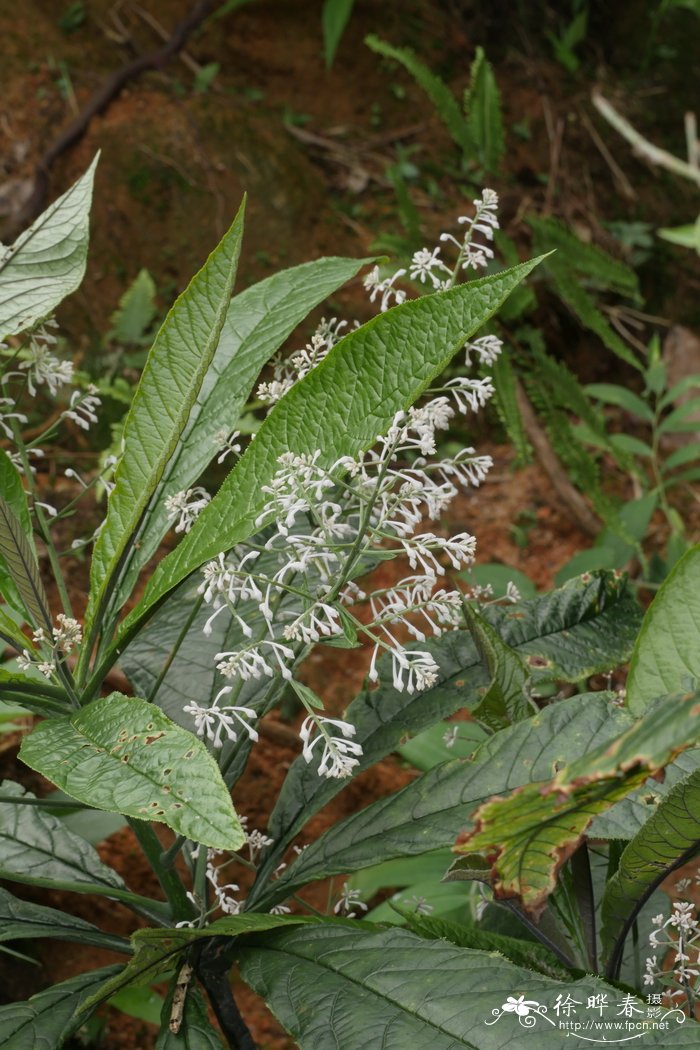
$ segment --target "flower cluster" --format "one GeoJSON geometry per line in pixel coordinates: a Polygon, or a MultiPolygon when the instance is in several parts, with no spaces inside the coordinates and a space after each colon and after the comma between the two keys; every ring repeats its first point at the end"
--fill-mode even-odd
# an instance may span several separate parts
{"type": "Polygon", "coordinates": [[[209,494],[202,487],[198,486],[187,490],[175,493],[167,497],[164,502],[166,512],[171,520],[176,521],[175,528],[175,533],[188,532],[201,512],[210,500],[209,494]]]}
{"type": "Polygon", "coordinates": [[[32,638],[35,644],[40,647],[41,653],[38,659],[26,648],[17,659],[17,664],[22,671],[34,666],[45,678],[51,678],[55,671],[58,663],[62,661],[82,640],[82,629],[78,621],[64,614],[57,614],[57,626],[53,627],[50,633],[41,627],[34,631],[32,638]]]}
{"type": "Polygon", "coordinates": [[[287,357],[278,357],[274,363],[273,379],[259,384],[257,391],[259,400],[271,406],[278,400],[298,381],[310,372],[328,353],[344,334],[343,329],[347,327],[347,322],[332,318],[328,321],[324,317],[304,348],[287,357]]]}
{"type": "MultiPolygon", "coordinates": [[[[700,923],[695,905],[683,900],[673,902],[670,916],[666,920],[661,913],[651,920],[654,928],[649,936],[649,944],[655,953],[647,958],[644,984],[649,986],[660,985],[667,990],[672,1002],[691,1010],[700,989],[700,923]]],[[[690,886],[691,880],[686,878],[676,885],[677,892],[682,893],[690,886]]],[[[700,871],[694,880],[700,884],[700,871]]]]}

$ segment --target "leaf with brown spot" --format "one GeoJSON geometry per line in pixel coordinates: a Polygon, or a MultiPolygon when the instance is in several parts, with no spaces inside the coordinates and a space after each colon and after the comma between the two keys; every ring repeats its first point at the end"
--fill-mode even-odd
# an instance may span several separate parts
{"type": "Polygon", "coordinates": [[[474,813],[474,828],[457,839],[455,851],[461,853],[484,852],[493,866],[491,872],[496,897],[518,899],[526,911],[535,917],[541,914],[549,895],[554,890],[559,869],[578,847],[592,819],[639,786],[650,776],[662,771],[677,755],[700,739],[700,705],[698,693],[663,698],[645,716],[614,741],[565,766],[551,781],[524,785],[507,796],[493,798],[474,813]]]}

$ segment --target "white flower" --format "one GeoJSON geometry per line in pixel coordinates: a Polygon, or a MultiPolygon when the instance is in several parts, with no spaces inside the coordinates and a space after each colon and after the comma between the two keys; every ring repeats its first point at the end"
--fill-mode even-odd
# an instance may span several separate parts
{"type": "Polygon", "coordinates": [[[32,397],[36,395],[36,387],[46,383],[51,395],[55,396],[59,388],[63,385],[71,382],[73,375],[73,363],[66,361],[62,361],[50,351],[49,346],[54,345],[56,341],[55,337],[46,331],[46,327],[41,327],[31,335],[27,350],[29,358],[20,362],[18,368],[27,373],[27,386],[32,397]]]}
{"type": "MultiPolygon", "coordinates": [[[[12,428],[4,421],[14,419],[20,424],[26,424],[28,420],[27,416],[21,413],[10,411],[0,411],[0,429],[10,441],[14,439],[12,428]]],[[[6,397],[0,397],[0,409],[4,405],[10,408],[16,407],[13,399],[6,397]]]]}
{"type": "Polygon", "coordinates": [[[57,615],[57,620],[58,626],[53,628],[53,638],[55,647],[66,654],[70,653],[76,645],[80,644],[82,640],[82,629],[80,624],[76,619],[67,616],[61,613],[57,615]]]}
{"type": "Polygon", "coordinates": [[[251,646],[246,649],[235,651],[223,652],[216,654],[217,668],[224,677],[231,678],[239,677],[244,680],[256,679],[264,676],[273,677],[276,672],[263,655],[260,647],[264,645],[270,650],[277,663],[277,673],[287,680],[291,680],[292,674],[284,661],[292,661],[296,658],[294,651],[288,647],[271,639],[264,639],[256,646],[251,646]]]}
{"type": "Polygon", "coordinates": [[[361,899],[361,891],[358,889],[350,888],[346,881],[333,908],[335,914],[341,914],[349,918],[357,918],[356,908],[365,912],[368,910],[368,906],[361,899]]]}
{"type": "Polygon", "coordinates": [[[415,895],[410,898],[403,901],[404,904],[413,908],[416,915],[430,915],[434,909],[433,904],[428,903],[426,897],[415,895]]]}
{"type": "Polygon", "coordinates": [[[299,734],[303,744],[303,758],[310,764],[314,756],[314,750],[319,743],[323,744],[321,758],[318,768],[319,775],[329,778],[344,778],[351,775],[353,770],[359,763],[359,758],[363,753],[361,745],[351,740],[357,730],[350,722],[313,715],[309,715],[302,724],[299,734]],[[332,737],[330,729],[336,729],[340,735],[332,737]],[[318,735],[312,738],[314,728],[318,729],[318,735]]]}
{"type": "Polygon", "coordinates": [[[370,294],[370,302],[374,302],[376,298],[380,295],[380,310],[384,313],[390,306],[393,297],[396,306],[402,304],[406,298],[406,293],[394,287],[394,282],[406,274],[406,269],[399,269],[392,275],[384,279],[380,277],[379,267],[375,266],[363,279],[363,286],[370,294]]]}
{"type": "Polygon", "coordinates": [[[96,410],[102,403],[96,387],[90,383],[85,394],[77,390],[72,393],[70,400],[70,407],[62,413],[62,417],[71,419],[83,430],[88,431],[91,425],[98,422],[96,410]]]}
{"type": "Polygon", "coordinates": [[[431,282],[434,289],[442,287],[442,280],[435,271],[449,275],[451,271],[440,258],[440,247],[435,247],[432,252],[427,247],[413,253],[408,275],[413,279],[418,280],[422,283],[431,282]]]}
{"type": "Polygon", "coordinates": [[[485,405],[494,393],[494,388],[490,379],[474,379],[466,377],[457,377],[446,382],[446,387],[452,395],[461,413],[466,414],[469,410],[476,412],[485,405]]]}
{"type": "Polygon", "coordinates": [[[391,650],[393,681],[394,688],[401,693],[404,689],[409,693],[425,690],[435,684],[439,678],[439,667],[430,653],[424,651],[396,648],[391,650]]]}
{"type": "Polygon", "coordinates": [[[164,507],[170,519],[178,519],[175,528],[176,533],[189,531],[197,517],[209,502],[211,497],[203,488],[198,486],[184,491],[180,491],[165,498],[164,507]]]}
{"type": "Polygon", "coordinates": [[[485,366],[489,366],[493,364],[502,351],[503,343],[496,335],[486,335],[465,344],[465,365],[471,366],[471,354],[475,353],[479,359],[479,363],[485,366]]]}
{"type": "Polygon", "coordinates": [[[219,699],[232,691],[232,686],[223,687],[211,705],[206,707],[194,702],[183,707],[183,711],[194,718],[196,733],[200,736],[205,736],[217,749],[223,746],[223,735],[234,743],[238,738],[238,734],[242,727],[254,743],[259,739],[258,733],[247,720],[256,720],[257,712],[251,708],[239,706],[219,706],[219,699]]]}
{"type": "Polygon", "coordinates": [[[306,643],[317,642],[323,637],[330,637],[343,633],[338,611],[335,607],[323,602],[319,602],[306,610],[290,624],[285,627],[283,634],[284,638],[302,641],[306,643]]]}
{"type": "Polygon", "coordinates": [[[225,429],[217,431],[214,437],[215,444],[220,451],[220,454],[217,459],[217,463],[222,464],[229,454],[239,455],[242,447],[240,442],[235,441],[240,435],[240,431],[235,431],[231,434],[225,429]]]}

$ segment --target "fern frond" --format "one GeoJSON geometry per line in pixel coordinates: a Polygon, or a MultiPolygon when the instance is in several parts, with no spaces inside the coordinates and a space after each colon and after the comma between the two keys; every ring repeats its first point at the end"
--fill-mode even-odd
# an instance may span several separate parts
{"type": "Polygon", "coordinates": [[[474,143],[478,150],[480,162],[486,172],[493,174],[498,173],[505,148],[500,96],[495,76],[482,48],[478,46],[471,70],[470,84],[464,93],[464,109],[474,143]]]}
{"type": "Polygon", "coordinates": [[[550,255],[543,263],[552,278],[556,291],[562,300],[578,318],[583,325],[598,335],[606,347],[627,363],[640,371],[641,365],[635,355],[610,326],[598,309],[593,299],[580,284],[574,273],[567,264],[555,255],[550,255]]]}
{"type": "Polygon", "coordinates": [[[465,160],[473,159],[475,151],[474,143],[468,123],[461,112],[459,104],[444,81],[419,60],[413,51],[407,48],[397,48],[380,39],[373,33],[364,38],[366,45],[376,53],[399,62],[413,76],[417,83],[432,101],[440,118],[457,146],[461,149],[465,160]]]}
{"type": "Polygon", "coordinates": [[[515,466],[523,466],[532,460],[532,448],[527,438],[521,414],[517,402],[516,379],[511,362],[506,352],[502,352],[491,367],[491,372],[495,389],[494,403],[499,418],[516,453],[515,466]]]}
{"type": "Polygon", "coordinates": [[[537,251],[544,253],[553,249],[557,250],[569,269],[591,278],[604,288],[616,292],[636,301],[641,301],[637,275],[631,268],[596,245],[584,243],[564,224],[557,219],[546,217],[528,216],[526,221],[534,233],[537,251]]]}

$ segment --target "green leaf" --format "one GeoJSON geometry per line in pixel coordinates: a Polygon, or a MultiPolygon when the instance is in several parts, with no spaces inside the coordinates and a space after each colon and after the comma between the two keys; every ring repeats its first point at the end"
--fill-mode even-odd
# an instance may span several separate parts
{"type": "Polygon", "coordinates": [[[110,966],[88,972],[54,985],[35,995],[27,1001],[14,1003],[0,1007],[0,1027],[3,1039],[3,1050],[53,1050],[61,1047],[86,1019],[78,1013],[89,996],[99,994],[99,989],[118,971],[120,967],[110,966]]]}
{"type": "Polygon", "coordinates": [[[109,498],[106,518],[95,546],[91,566],[90,594],[85,620],[85,633],[88,643],[83,646],[84,659],[88,659],[96,631],[100,629],[99,619],[125,553],[185,427],[216,348],[229,304],[239,256],[243,227],[244,201],[229,231],[167,315],[151,349],[124,426],[123,436],[124,450],[115,473],[115,486],[109,498]]]}
{"type": "Polygon", "coordinates": [[[688,248],[693,249],[700,255],[700,215],[694,223],[671,228],[659,228],[656,232],[659,237],[671,243],[688,248]]]}
{"type": "Polygon", "coordinates": [[[641,366],[634,354],[611,327],[597,308],[594,300],[582,286],[579,280],[566,264],[552,256],[548,256],[547,268],[551,275],[556,289],[560,297],[578,318],[583,325],[597,335],[606,347],[627,363],[639,370],[641,366]]]}
{"type": "Polygon", "coordinates": [[[16,898],[6,890],[0,888],[0,942],[32,938],[47,938],[77,942],[120,952],[129,952],[129,943],[120,937],[104,933],[91,923],[71,914],[16,898]]]}
{"type": "Polygon", "coordinates": [[[663,420],[658,429],[658,434],[690,432],[700,430],[700,419],[697,418],[700,413],[700,397],[695,397],[677,407],[663,420]],[[692,416],[696,418],[687,418],[692,416]]]}
{"type": "Polygon", "coordinates": [[[669,389],[659,401],[658,407],[662,409],[666,408],[685,394],[692,390],[697,391],[700,387],[700,375],[694,374],[685,377],[669,389]]]}
{"type": "Polygon", "coordinates": [[[410,931],[428,940],[445,940],[460,947],[469,948],[499,953],[515,964],[560,980],[567,980],[570,976],[568,972],[547,949],[541,945],[481,929],[472,923],[456,923],[429,915],[411,914],[402,909],[410,931]]]}
{"type": "Polygon", "coordinates": [[[324,56],[327,69],[332,67],[337,49],[349,19],[354,5],[354,0],[324,0],[322,15],[322,24],[324,44],[324,56]]]}
{"type": "Polygon", "coordinates": [[[614,742],[592,751],[560,770],[549,783],[532,783],[516,790],[508,797],[497,798],[482,805],[474,815],[475,829],[459,837],[456,848],[465,854],[486,850],[491,861],[495,897],[517,897],[527,912],[536,917],[544,910],[548,895],[554,890],[559,869],[578,847],[593,817],[665,767],[678,754],[700,737],[700,704],[695,693],[668,699],[657,705],[614,742]]]}
{"type": "Polygon", "coordinates": [[[665,475],[677,467],[700,459],[700,442],[693,442],[678,449],[665,459],[661,466],[662,471],[665,475]]]}
{"type": "Polygon", "coordinates": [[[119,584],[111,603],[115,610],[123,606],[134,586],[139,573],[155,554],[172,523],[165,507],[167,497],[186,490],[195,483],[219,450],[216,434],[223,430],[230,433],[238,426],[240,414],[263,366],[310,311],[354,276],[368,260],[322,258],[273,275],[234,297],[229,304],[217,347],[183,431],[153,495],[147,516],[139,529],[138,540],[126,553],[119,584]]]}
{"type": "Polygon", "coordinates": [[[608,745],[631,725],[629,717],[611,704],[609,694],[584,694],[544,709],[536,716],[491,736],[475,753],[470,761],[456,760],[438,765],[399,792],[376,802],[333,826],[316,840],[275,879],[264,885],[267,870],[263,869],[250,896],[256,908],[269,908],[311,881],[341,873],[346,874],[396,857],[409,857],[448,846],[462,829],[469,825],[471,812],[484,801],[527,784],[548,780],[558,765],[570,765],[577,757],[600,746],[608,745]]]}
{"type": "Polygon", "coordinates": [[[500,96],[493,70],[481,47],[477,47],[476,56],[471,67],[469,88],[465,91],[464,108],[472,139],[478,150],[479,160],[486,172],[494,174],[498,173],[504,150],[504,137],[501,110],[500,96]]]}
{"type": "Polygon", "coordinates": [[[220,1035],[209,1020],[207,1007],[201,994],[193,980],[187,990],[181,1027],[178,1033],[174,1034],[168,1027],[172,1011],[172,1004],[176,978],[174,978],[170,992],[163,1007],[161,1018],[160,1032],[155,1045],[155,1050],[222,1050],[223,1046],[220,1035]]]}
{"type": "MultiPolygon", "coordinates": [[[[102,863],[96,851],[78,836],[68,831],[60,821],[37,806],[3,801],[0,805],[0,878],[32,885],[55,887],[59,884],[69,884],[72,891],[85,893],[96,892],[119,899],[123,895],[124,883],[114,870],[102,863]]],[[[19,799],[35,798],[13,782],[5,781],[0,784],[2,796],[15,796],[19,799]]]]}
{"type": "Polygon", "coordinates": [[[87,172],[64,194],[49,207],[10,247],[0,247],[0,337],[10,336],[29,328],[52,313],[58,304],[78,287],[84,275],[89,239],[89,216],[94,175],[98,157],[96,156],[87,172]]]}
{"type": "Polygon", "coordinates": [[[36,627],[52,630],[52,621],[48,601],[41,578],[34,548],[24,531],[20,520],[14,511],[4,498],[0,495],[0,558],[4,563],[16,587],[24,607],[33,620],[36,627]]]}
{"type": "Polygon", "coordinates": [[[584,389],[588,395],[601,401],[621,407],[631,414],[649,423],[654,423],[654,413],[646,402],[627,388],[616,384],[596,383],[586,385],[584,389]]]}
{"type": "MultiPolygon", "coordinates": [[[[23,532],[35,554],[31,519],[27,499],[19,472],[6,452],[0,448],[0,493],[17,518],[23,532]]],[[[22,623],[26,617],[26,611],[18,589],[3,557],[0,554],[0,592],[14,611],[20,614],[22,623]]],[[[20,646],[20,650],[28,646],[28,640],[24,639],[20,646]]]]}
{"type": "Polygon", "coordinates": [[[694,855],[700,845],[700,771],[696,771],[676,785],[662,801],[639,832],[627,845],[621,856],[617,871],[607,883],[601,905],[603,951],[608,962],[607,971],[611,977],[616,977],[619,971],[625,940],[640,907],[670,872],[694,855]]]}
{"type": "MultiPolygon", "coordinates": [[[[532,448],[526,434],[518,401],[516,376],[511,362],[507,353],[501,353],[491,368],[495,389],[495,405],[499,418],[505,429],[508,438],[514,447],[517,465],[522,465],[532,461],[532,448]]],[[[520,292],[523,286],[517,291],[520,292]]]]}
{"type": "Polygon", "coordinates": [[[562,260],[566,267],[590,278],[609,289],[636,300],[640,298],[638,277],[632,268],[595,245],[586,243],[562,222],[553,218],[529,215],[527,221],[543,250],[557,250],[557,261],[562,260]]]}
{"type": "Polygon", "coordinates": [[[401,757],[421,771],[426,771],[441,762],[456,758],[469,757],[478,744],[482,743],[488,734],[477,722],[471,721],[439,722],[396,747],[396,751],[401,757]],[[446,743],[445,738],[448,733],[451,743],[446,743]],[[456,737],[451,736],[456,730],[456,737]]]}
{"type": "Polygon", "coordinates": [[[148,988],[130,988],[122,990],[108,999],[109,1005],[132,1017],[159,1026],[164,1003],[163,997],[155,992],[148,988]]]}
{"type": "MultiPolygon", "coordinates": [[[[513,965],[497,953],[461,948],[441,940],[425,940],[403,929],[367,930],[361,923],[352,928],[326,924],[294,930],[279,930],[244,939],[237,952],[243,978],[265,1001],[302,1050],[327,1050],[331,1046],[349,1050],[384,1047],[441,1050],[502,1050],[507,1046],[524,1050],[532,1044],[539,1050],[560,1050],[566,1040],[555,1021],[534,1017],[538,1028],[534,1038],[525,1039],[519,1016],[502,1006],[519,995],[546,1008],[546,1014],[556,1017],[554,1004],[569,995],[580,1004],[596,994],[607,994],[609,1004],[619,1002],[620,990],[591,975],[559,982],[513,965]]],[[[696,1046],[697,1026],[692,1021],[664,1033],[664,1046],[696,1046]]],[[[646,1005],[639,999],[635,1007],[646,1016],[646,1005]]]]}
{"type": "Polygon", "coordinates": [[[84,1008],[88,1009],[102,999],[107,998],[126,988],[144,986],[158,982],[173,973],[182,962],[182,953],[193,944],[220,936],[235,937],[252,932],[264,931],[280,926],[302,924],[313,924],[318,921],[314,916],[280,916],[250,912],[217,920],[204,928],[149,928],[137,930],[131,937],[133,955],[129,962],[100,990],[99,995],[86,1002],[84,1008]]]}
{"type": "Polygon", "coordinates": [[[361,892],[363,899],[367,900],[372,897],[380,890],[387,889],[404,888],[418,882],[426,882],[439,883],[455,858],[449,848],[421,853],[415,856],[398,858],[363,868],[353,874],[348,881],[349,885],[361,892]]]}
{"type": "Polygon", "coordinates": [[[700,680],[700,545],[695,545],[682,557],[664,582],[646,613],[632,655],[627,683],[626,704],[634,715],[641,715],[655,698],[675,693],[686,687],[689,679],[700,680]]]}
{"type": "Polygon", "coordinates": [[[141,819],[162,822],[189,839],[217,849],[236,851],[245,843],[245,836],[215,761],[201,741],[169,720],[159,709],[145,701],[113,693],[89,704],[72,717],[44,721],[23,741],[19,757],[28,765],[42,774],[70,796],[93,807],[141,819]]]}
{"type": "Polygon", "coordinates": [[[610,436],[610,442],[615,448],[631,454],[647,458],[653,457],[653,450],[648,444],[632,435],[624,434],[614,434],[610,436]]]}
{"type": "Polygon", "coordinates": [[[320,466],[332,467],[341,456],[354,455],[375,443],[377,435],[387,429],[398,410],[405,410],[420,396],[472,334],[490,318],[513,288],[537,265],[537,259],[507,271],[412,301],[378,316],[340,340],[323,361],[298,383],[276,404],[243,456],[178,547],[158,565],[138,606],[126,620],[113,650],[122,649],[152,607],[201,564],[245,539],[256,531],[256,520],[268,501],[263,489],[270,482],[278,468],[278,456],[288,451],[300,454],[321,450],[320,466]]]}
{"type": "MultiPolygon", "coordinates": [[[[24,635],[15,619],[10,616],[6,610],[11,608],[8,604],[3,607],[0,603],[0,637],[10,641],[20,652],[25,648],[30,648],[29,639],[24,635]]],[[[20,621],[24,622],[26,614],[23,609],[19,616],[20,621]]],[[[13,612],[18,612],[13,609],[13,612]]]]}
{"type": "Polygon", "coordinates": [[[527,689],[531,676],[521,658],[504,643],[492,626],[480,616],[469,602],[464,601],[463,610],[466,621],[482,661],[491,679],[488,689],[481,700],[472,710],[472,716],[488,728],[496,730],[528,717],[534,711],[527,695],[527,689]]]}
{"type": "MultiPolygon", "coordinates": [[[[636,604],[613,574],[600,574],[571,581],[562,589],[514,607],[492,606],[485,609],[483,614],[505,642],[523,657],[533,677],[577,681],[626,661],[636,636],[639,615],[636,604]]],[[[450,632],[438,640],[420,645],[430,650],[440,668],[440,681],[424,692],[411,695],[397,692],[388,683],[361,693],[346,711],[347,720],[357,727],[355,739],[363,746],[358,773],[392,752],[406,733],[416,733],[478,701],[480,688],[489,683],[472,640],[465,632],[450,632]]],[[[268,877],[303,824],[342,788],[342,782],[322,780],[300,755],[291,766],[268,824],[268,834],[277,841],[265,860],[260,879],[268,877]]]]}
{"type": "MultiPolygon", "coordinates": [[[[60,713],[71,708],[70,700],[63,691],[48,684],[45,679],[41,681],[35,679],[24,673],[13,673],[0,667],[0,693],[5,701],[11,699],[21,704],[24,709],[24,713],[30,712],[43,716],[60,713]]],[[[20,642],[22,647],[27,644],[25,638],[24,645],[20,642]]]]}
{"type": "Polygon", "coordinates": [[[392,59],[402,64],[429,98],[456,145],[461,149],[465,161],[472,160],[475,147],[468,121],[464,117],[457,101],[444,81],[420,61],[411,49],[394,47],[371,33],[365,39],[365,44],[374,52],[386,58],[392,59]]]}
{"type": "Polygon", "coordinates": [[[141,344],[156,315],[156,288],[154,280],[147,269],[141,269],[136,277],[122,296],[117,309],[112,316],[111,321],[112,326],[107,339],[129,346],[136,346],[141,344]]]}

